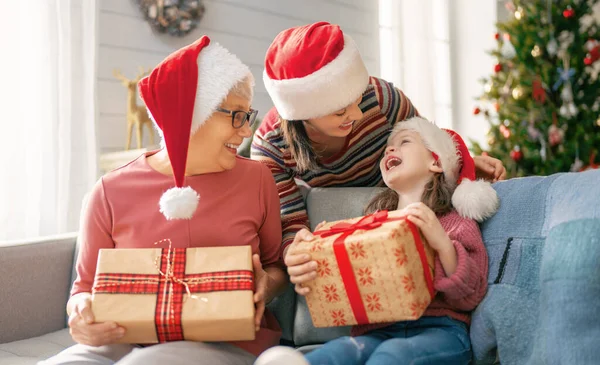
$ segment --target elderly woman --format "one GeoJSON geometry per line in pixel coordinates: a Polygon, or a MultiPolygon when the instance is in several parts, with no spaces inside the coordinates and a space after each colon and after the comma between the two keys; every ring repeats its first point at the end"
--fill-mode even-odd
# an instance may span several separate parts
{"type": "Polygon", "coordinates": [[[147,153],[102,177],[93,189],[82,223],[81,236],[82,245],[77,264],[77,275],[67,307],[71,335],[78,344],[47,360],[42,364],[252,364],[258,354],[279,342],[280,331],[274,317],[265,311],[265,303],[277,295],[288,280],[280,264],[281,227],[278,196],[275,182],[269,169],[261,163],[237,156],[236,149],[250,133],[258,111],[251,109],[253,79],[248,67],[222,47],[204,37],[194,43],[175,52],[158,65],[148,77],[139,82],[140,93],[163,139],[164,149],[147,153]],[[99,250],[109,248],[151,248],[156,240],[170,238],[174,247],[228,246],[248,245],[252,247],[255,278],[256,340],[234,343],[170,342],[146,347],[115,343],[126,331],[115,322],[95,323],[91,305],[91,293],[99,250]],[[176,186],[169,189],[174,180],[176,186]]]}

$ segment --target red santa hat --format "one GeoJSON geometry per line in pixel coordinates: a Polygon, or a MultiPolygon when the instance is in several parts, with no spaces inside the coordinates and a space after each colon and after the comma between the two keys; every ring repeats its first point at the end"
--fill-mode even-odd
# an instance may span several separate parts
{"type": "Polygon", "coordinates": [[[189,141],[191,136],[201,127],[223,101],[234,86],[248,77],[253,81],[251,71],[239,59],[217,43],[211,43],[208,37],[204,36],[195,42],[174,52],[153,69],[150,75],[140,80],[138,86],[140,95],[146,106],[151,117],[160,131],[171,163],[175,186],[164,192],[159,201],[160,210],[167,219],[191,219],[196,209],[200,198],[197,192],[185,184],[185,174],[189,141]]]}
{"type": "Polygon", "coordinates": [[[423,118],[415,117],[396,124],[389,138],[404,130],[410,130],[418,133],[426,146],[440,162],[446,181],[452,184],[454,191],[452,197],[452,205],[460,215],[478,221],[482,221],[494,215],[499,206],[499,200],[496,192],[489,182],[482,180],[477,180],[474,161],[470,154],[466,145],[460,135],[451,130],[441,129],[431,122],[423,118]]]}
{"type": "Polygon", "coordinates": [[[319,22],[309,25],[287,29],[278,34],[267,51],[263,79],[266,88],[280,116],[288,120],[305,120],[328,115],[349,105],[358,99],[368,87],[369,75],[354,41],[342,32],[339,26],[323,22],[319,22]]]}

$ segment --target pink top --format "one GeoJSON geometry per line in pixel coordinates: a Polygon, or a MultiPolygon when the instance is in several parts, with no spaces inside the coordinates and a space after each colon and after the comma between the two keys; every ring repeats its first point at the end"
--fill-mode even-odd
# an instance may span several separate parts
{"type": "MultiPolygon", "coordinates": [[[[481,301],[487,292],[488,258],[479,227],[475,221],[460,216],[455,210],[439,218],[439,220],[452,242],[456,250],[458,259],[456,271],[450,276],[446,275],[440,260],[436,256],[435,263],[434,287],[437,292],[436,296],[422,316],[448,316],[466,323],[470,324],[470,313],[481,301]]],[[[352,335],[357,336],[376,329],[385,327],[390,324],[371,324],[373,325],[353,326],[352,335]]]]}
{"type": "MultiPolygon", "coordinates": [[[[279,199],[274,179],[268,168],[259,162],[239,157],[234,168],[226,171],[186,177],[186,183],[201,195],[198,208],[191,220],[166,220],[159,210],[158,203],[162,193],[173,186],[173,177],[162,174],[151,168],[146,159],[154,151],[141,156],[128,164],[107,174],[99,180],[92,190],[81,226],[81,247],[76,267],[78,276],[71,291],[72,295],[82,292],[91,292],[99,248],[153,248],[153,243],[164,238],[170,238],[174,247],[193,247],[251,245],[253,253],[259,253],[263,266],[280,265],[281,224],[279,210],[279,199]]],[[[281,331],[272,314],[266,313],[255,340],[234,344],[255,355],[279,343],[281,331]]]]}

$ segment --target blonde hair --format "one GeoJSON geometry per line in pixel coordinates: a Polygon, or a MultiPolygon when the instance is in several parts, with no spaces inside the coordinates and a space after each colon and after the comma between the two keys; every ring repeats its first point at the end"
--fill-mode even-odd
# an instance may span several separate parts
{"type": "Polygon", "coordinates": [[[233,95],[243,98],[251,102],[253,98],[253,94],[254,78],[252,74],[248,74],[245,78],[241,80],[231,88],[230,93],[233,93],[233,95]]]}

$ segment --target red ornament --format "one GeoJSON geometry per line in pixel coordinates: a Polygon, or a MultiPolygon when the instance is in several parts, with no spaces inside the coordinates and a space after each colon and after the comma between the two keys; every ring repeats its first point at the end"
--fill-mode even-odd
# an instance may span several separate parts
{"type": "Polygon", "coordinates": [[[589,165],[585,166],[579,170],[582,171],[583,171],[595,169],[600,169],[600,164],[597,164],[593,161],[595,161],[596,154],[597,153],[593,152],[592,153],[590,156],[589,165]]]}
{"type": "Polygon", "coordinates": [[[593,63],[592,59],[590,55],[589,55],[584,58],[584,64],[588,66],[592,64],[593,63]]]}
{"type": "Polygon", "coordinates": [[[515,146],[513,150],[510,152],[510,156],[515,162],[519,162],[523,158],[523,154],[519,146],[515,146]]]}
{"type": "Polygon", "coordinates": [[[575,14],[575,10],[573,9],[569,6],[568,8],[563,11],[563,16],[568,19],[568,18],[572,18],[575,14]]]}
{"type": "Polygon", "coordinates": [[[590,57],[592,62],[594,62],[600,58],[600,45],[597,45],[589,51],[589,57],[590,57]]]}
{"type": "Polygon", "coordinates": [[[500,131],[504,137],[508,139],[511,135],[511,133],[509,129],[503,124],[501,124],[500,127],[500,131]]]}
{"type": "Polygon", "coordinates": [[[548,134],[548,139],[551,146],[555,146],[561,143],[562,143],[564,136],[564,130],[559,128],[554,124],[550,126],[548,134]]]}
{"type": "Polygon", "coordinates": [[[473,111],[473,114],[476,115],[480,114],[481,110],[479,107],[475,107],[473,111]]]}
{"type": "Polygon", "coordinates": [[[500,38],[500,34],[499,33],[495,33],[494,38],[496,39],[494,40],[499,40],[500,38]]]}
{"type": "Polygon", "coordinates": [[[497,73],[501,71],[502,71],[503,66],[501,66],[503,65],[499,63],[494,66],[494,71],[497,73]]]}
{"type": "Polygon", "coordinates": [[[546,98],[546,93],[542,85],[541,78],[540,80],[539,76],[533,81],[532,86],[532,95],[535,101],[542,104],[545,102],[546,98]]]}
{"type": "Polygon", "coordinates": [[[494,102],[494,107],[497,113],[500,109],[500,105],[497,101],[495,104],[494,102]]]}

